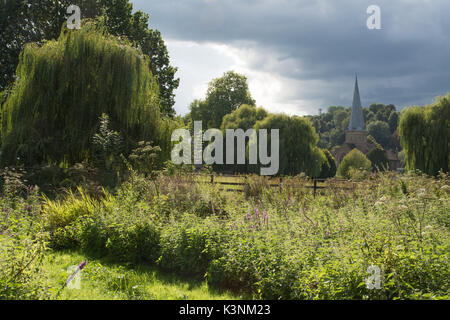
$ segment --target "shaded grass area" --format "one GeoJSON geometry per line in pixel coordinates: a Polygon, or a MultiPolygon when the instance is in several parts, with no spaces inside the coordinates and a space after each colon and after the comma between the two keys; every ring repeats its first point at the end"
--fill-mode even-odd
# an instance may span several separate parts
{"type": "MultiPolygon", "coordinates": [[[[234,300],[240,298],[227,292],[210,289],[206,282],[188,279],[184,279],[174,275],[162,272],[153,267],[141,266],[129,266],[116,264],[104,259],[96,259],[76,251],[50,251],[46,256],[43,262],[43,268],[48,275],[47,284],[50,289],[51,299],[72,300],[131,300],[135,299],[156,300],[234,300]],[[68,277],[73,271],[68,272],[71,266],[75,266],[86,259],[88,261],[87,265],[80,274],[79,282],[79,289],[66,287],[60,290],[68,277]]],[[[77,280],[75,279],[71,282],[75,285],[77,280]]]]}

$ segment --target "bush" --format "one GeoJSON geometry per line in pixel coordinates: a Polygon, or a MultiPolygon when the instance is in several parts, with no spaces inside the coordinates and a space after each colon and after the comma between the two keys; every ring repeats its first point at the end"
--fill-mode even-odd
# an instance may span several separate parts
{"type": "Polygon", "coordinates": [[[367,153],[367,158],[371,161],[372,165],[372,169],[375,171],[383,171],[388,169],[389,167],[389,162],[384,149],[378,147],[373,149],[367,153]]]}
{"type": "Polygon", "coordinates": [[[292,283],[298,275],[298,265],[293,263],[289,256],[290,249],[285,246],[282,239],[274,237],[270,233],[266,235],[259,233],[252,232],[248,233],[244,230],[240,230],[235,233],[233,238],[227,245],[223,256],[213,261],[211,264],[207,275],[208,283],[213,286],[229,289],[235,292],[240,292],[258,299],[289,299],[292,294],[292,283]]]}
{"type": "Polygon", "coordinates": [[[107,255],[117,261],[134,263],[147,262],[154,263],[159,256],[159,243],[160,231],[158,221],[151,213],[150,207],[136,201],[133,196],[121,194],[117,198],[107,193],[100,201],[94,200],[80,191],[82,197],[77,197],[71,193],[63,202],[46,199],[44,209],[44,219],[47,229],[52,233],[51,246],[57,249],[71,249],[80,248],[87,252],[103,256],[107,255]]]}
{"type": "Polygon", "coordinates": [[[197,277],[203,277],[211,262],[215,259],[222,256],[224,246],[228,241],[228,232],[213,218],[201,219],[191,215],[185,215],[178,223],[165,227],[161,237],[161,255],[157,264],[166,270],[176,272],[183,275],[187,275],[197,277]]]}
{"type": "Polygon", "coordinates": [[[78,190],[79,196],[75,195],[72,191],[69,191],[67,197],[62,201],[57,200],[53,201],[44,195],[43,204],[43,213],[46,229],[51,232],[69,225],[80,217],[87,216],[92,216],[94,212],[97,203],[89,195],[85,193],[83,189],[79,188],[78,190]]]}
{"type": "Polygon", "coordinates": [[[355,148],[346,155],[342,160],[338,169],[338,173],[340,176],[348,179],[351,178],[351,168],[363,170],[367,171],[371,171],[372,166],[370,161],[362,152],[355,148]]]}
{"type": "Polygon", "coordinates": [[[252,198],[253,199],[260,199],[262,198],[265,191],[270,190],[270,183],[267,177],[263,176],[255,175],[247,175],[249,176],[245,176],[244,181],[243,189],[245,197],[248,199],[252,198]]]}
{"type": "Polygon", "coordinates": [[[49,294],[45,285],[45,270],[42,270],[41,264],[46,248],[46,243],[48,236],[43,230],[42,225],[39,221],[38,216],[39,206],[35,204],[37,202],[34,194],[24,199],[15,199],[13,205],[4,199],[1,200],[2,212],[0,216],[0,300],[7,299],[39,299],[48,298],[49,294]]]}
{"type": "MultiPolygon", "coordinates": [[[[73,219],[62,219],[50,241],[108,256],[124,263],[155,263],[163,269],[180,275],[200,278],[205,275],[210,286],[232,290],[247,297],[265,299],[448,299],[449,285],[449,256],[448,232],[450,224],[448,199],[450,194],[448,175],[442,174],[436,179],[414,173],[401,175],[391,172],[380,172],[360,181],[350,183],[357,188],[342,188],[351,184],[333,179],[329,181],[335,187],[325,189],[314,199],[310,190],[302,189],[309,182],[304,175],[283,180],[282,192],[270,191],[258,200],[239,197],[239,201],[232,201],[236,194],[221,195],[226,201],[227,216],[197,214],[203,199],[214,196],[214,188],[207,184],[204,190],[196,183],[181,177],[159,177],[156,183],[137,175],[121,186],[116,195],[106,193],[101,199],[95,200],[93,214],[79,215],[73,219]],[[370,265],[379,266],[381,273],[381,287],[377,290],[367,289],[365,282],[369,275],[367,270],[370,265]],[[171,193],[177,195],[173,201],[168,197],[171,193]]],[[[350,167],[350,171],[366,172],[350,167]]]]}
{"type": "Polygon", "coordinates": [[[322,165],[321,171],[319,177],[323,179],[330,178],[334,177],[336,174],[336,163],[334,158],[331,153],[331,152],[326,149],[322,149],[323,152],[326,157],[327,161],[325,161],[322,165]]]}

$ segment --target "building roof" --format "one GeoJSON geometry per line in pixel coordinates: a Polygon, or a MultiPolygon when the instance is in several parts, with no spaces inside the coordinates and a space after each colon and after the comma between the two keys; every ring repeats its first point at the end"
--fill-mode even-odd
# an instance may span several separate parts
{"type": "Polygon", "coordinates": [[[352,110],[348,130],[360,131],[364,131],[365,129],[365,124],[363,116],[362,108],[359,91],[357,78],[356,76],[354,94],[352,106],[352,110]]]}

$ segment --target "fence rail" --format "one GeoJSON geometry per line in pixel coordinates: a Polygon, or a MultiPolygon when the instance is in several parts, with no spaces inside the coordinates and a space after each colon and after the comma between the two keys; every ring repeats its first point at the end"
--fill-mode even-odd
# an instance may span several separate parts
{"type": "MultiPolygon", "coordinates": [[[[221,181],[216,178],[220,178],[245,179],[246,176],[232,175],[228,174],[222,175],[216,175],[212,174],[208,175],[196,174],[192,174],[193,176],[204,177],[210,177],[209,181],[200,181],[203,183],[217,184],[223,186],[241,186],[243,187],[247,184],[244,182],[239,182],[221,181]]],[[[314,198],[316,195],[318,190],[326,189],[331,186],[327,184],[323,184],[330,180],[327,179],[312,179],[312,185],[302,185],[302,188],[311,189],[313,190],[314,198]]],[[[355,187],[354,182],[350,182],[346,180],[342,179],[334,179],[333,182],[346,183],[351,183],[351,187],[340,186],[337,188],[344,190],[354,190],[355,187]]],[[[277,183],[269,183],[269,187],[277,187],[281,189],[283,185],[283,177],[277,178],[272,178],[273,180],[277,179],[280,181],[277,183]]],[[[221,191],[234,192],[244,192],[244,190],[239,188],[220,188],[221,191]]]]}

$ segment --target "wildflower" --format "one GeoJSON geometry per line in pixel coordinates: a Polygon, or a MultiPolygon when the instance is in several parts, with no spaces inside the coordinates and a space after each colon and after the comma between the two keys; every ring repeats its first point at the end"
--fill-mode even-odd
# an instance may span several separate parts
{"type": "Polygon", "coordinates": [[[87,261],[86,260],[82,262],[81,262],[78,267],[81,271],[87,264],[87,261]]]}
{"type": "Polygon", "coordinates": [[[247,213],[246,215],[246,219],[248,220],[252,220],[250,219],[252,218],[250,213],[247,213]]]}
{"type": "Polygon", "coordinates": [[[260,213],[258,209],[255,209],[255,217],[258,218],[259,218],[260,213]]]}
{"type": "Polygon", "coordinates": [[[267,225],[268,225],[269,219],[268,214],[264,211],[262,216],[263,218],[264,223],[267,225]]]}

